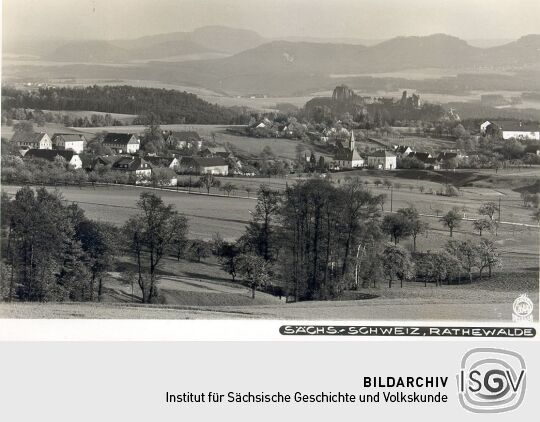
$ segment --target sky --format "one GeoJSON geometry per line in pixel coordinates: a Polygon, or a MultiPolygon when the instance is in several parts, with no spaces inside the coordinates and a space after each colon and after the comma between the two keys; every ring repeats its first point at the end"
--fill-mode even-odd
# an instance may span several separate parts
{"type": "Polygon", "coordinates": [[[540,0],[535,0],[2,0],[2,30],[5,40],[90,39],[122,39],[167,32],[188,31],[207,25],[221,25],[255,30],[267,38],[294,36],[325,38],[385,39],[397,36],[422,35],[445,33],[465,39],[516,39],[525,34],[540,33],[540,0]]]}

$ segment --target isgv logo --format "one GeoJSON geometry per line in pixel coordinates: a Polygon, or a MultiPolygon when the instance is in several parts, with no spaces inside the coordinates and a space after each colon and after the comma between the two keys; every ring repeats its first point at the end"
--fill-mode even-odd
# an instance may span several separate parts
{"type": "Polygon", "coordinates": [[[462,359],[460,371],[457,377],[460,404],[469,411],[476,413],[499,413],[513,410],[520,406],[524,398],[526,386],[526,369],[524,360],[518,353],[496,348],[476,348],[467,352],[462,359]]]}

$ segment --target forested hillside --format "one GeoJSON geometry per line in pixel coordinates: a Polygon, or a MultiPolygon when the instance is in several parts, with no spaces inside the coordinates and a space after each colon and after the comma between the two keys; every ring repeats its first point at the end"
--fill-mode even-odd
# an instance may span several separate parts
{"type": "Polygon", "coordinates": [[[244,123],[250,116],[244,116],[243,110],[228,108],[212,104],[200,99],[196,95],[172,90],[126,86],[92,86],[80,88],[65,87],[57,88],[42,88],[36,91],[24,91],[9,87],[3,87],[2,102],[2,109],[7,110],[14,108],[25,108],[51,110],[64,110],[68,111],[85,110],[112,113],[143,115],[153,113],[158,116],[160,122],[164,124],[180,123],[197,124],[237,124],[244,123]]]}

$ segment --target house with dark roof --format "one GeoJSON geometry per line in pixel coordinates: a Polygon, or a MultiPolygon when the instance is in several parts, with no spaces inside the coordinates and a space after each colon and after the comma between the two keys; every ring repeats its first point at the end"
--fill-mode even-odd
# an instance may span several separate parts
{"type": "Polygon", "coordinates": [[[86,171],[92,171],[96,170],[96,168],[100,167],[104,167],[111,168],[114,163],[118,158],[117,156],[97,156],[90,154],[81,154],[80,156],[82,161],[83,167],[86,171]]]}
{"type": "Polygon", "coordinates": [[[394,150],[397,156],[404,157],[414,152],[412,148],[410,146],[404,145],[397,145],[394,150]]]}
{"type": "Polygon", "coordinates": [[[78,154],[73,151],[69,150],[61,150],[39,149],[29,149],[24,156],[24,159],[40,159],[49,161],[53,162],[59,157],[65,160],[65,162],[71,166],[76,169],[82,168],[82,162],[78,154]]]}
{"type": "Polygon", "coordinates": [[[136,135],[129,133],[107,133],[103,140],[102,145],[111,149],[114,153],[119,154],[133,154],[137,152],[140,148],[140,139],[136,135]]]}
{"type": "Polygon", "coordinates": [[[175,157],[170,157],[172,158],[167,157],[153,156],[148,156],[144,158],[154,167],[160,167],[169,168],[175,170],[179,167],[179,160],[175,157]]]}
{"type": "Polygon", "coordinates": [[[416,159],[421,161],[424,162],[429,159],[433,158],[431,154],[427,152],[412,152],[407,156],[410,158],[416,158],[416,159]]]}
{"type": "Polygon", "coordinates": [[[437,157],[438,160],[442,161],[446,161],[454,159],[459,159],[462,157],[456,152],[449,151],[451,152],[440,152],[437,157]]]}
{"type": "Polygon", "coordinates": [[[202,140],[197,132],[193,131],[171,131],[165,140],[170,150],[171,149],[196,148],[200,148],[202,145],[202,140]]]}
{"type": "Polygon", "coordinates": [[[17,144],[18,148],[23,150],[36,149],[52,149],[52,142],[48,134],[43,132],[37,133],[15,132],[12,138],[11,137],[11,142],[17,144]]]}
{"type": "Polygon", "coordinates": [[[224,176],[228,175],[228,164],[223,158],[219,157],[181,157],[179,171],[190,174],[207,174],[220,175],[224,176]]]}
{"type": "Polygon", "coordinates": [[[230,152],[226,150],[223,146],[218,146],[214,147],[205,147],[200,151],[200,155],[203,157],[218,157],[227,158],[232,155],[231,154],[230,152]]]}
{"type": "Polygon", "coordinates": [[[508,121],[498,120],[486,121],[480,125],[480,130],[483,135],[488,134],[495,128],[501,131],[503,139],[513,139],[540,140],[540,125],[535,122],[508,121]]]}
{"type": "Polygon", "coordinates": [[[63,150],[72,150],[78,154],[82,153],[86,145],[86,138],[81,134],[75,134],[55,133],[52,138],[52,145],[54,149],[63,150]]]}
{"type": "Polygon", "coordinates": [[[368,159],[368,167],[376,169],[387,170],[392,170],[396,169],[397,163],[397,159],[396,154],[390,151],[386,150],[379,150],[374,152],[370,152],[367,157],[368,159]]]}
{"type": "Polygon", "coordinates": [[[151,164],[144,159],[140,157],[121,157],[112,164],[111,169],[115,171],[125,172],[134,177],[137,182],[150,178],[152,174],[152,168],[151,164]]]}
{"type": "Polygon", "coordinates": [[[337,146],[337,151],[334,158],[334,167],[337,167],[341,169],[348,169],[359,168],[364,166],[364,161],[357,151],[356,149],[355,142],[354,132],[351,130],[351,135],[347,147],[344,147],[339,144],[337,146]]]}

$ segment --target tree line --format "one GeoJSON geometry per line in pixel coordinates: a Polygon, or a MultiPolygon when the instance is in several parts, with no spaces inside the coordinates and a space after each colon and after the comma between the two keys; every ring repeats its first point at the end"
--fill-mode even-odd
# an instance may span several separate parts
{"type": "Polygon", "coordinates": [[[244,114],[243,110],[224,107],[209,103],[192,94],[171,90],[125,86],[94,86],[85,87],[51,87],[30,91],[25,91],[7,86],[2,87],[2,110],[9,110],[17,108],[22,109],[55,110],[76,111],[87,110],[111,113],[145,115],[151,112],[157,115],[162,123],[167,124],[177,123],[198,124],[238,124],[247,123],[249,116],[244,114]]]}
{"type": "MultiPolygon", "coordinates": [[[[217,256],[223,270],[250,289],[253,298],[259,289],[294,301],[309,300],[326,300],[338,297],[346,290],[375,286],[385,280],[389,287],[411,280],[440,284],[464,280],[472,283],[475,270],[481,278],[500,266],[500,258],[493,239],[481,236],[477,239],[451,239],[437,251],[416,252],[416,237],[429,229],[412,206],[382,217],[380,209],[382,197],[374,194],[355,178],[337,187],[325,180],[310,179],[287,186],[284,192],[279,192],[262,185],[257,193],[257,203],[244,233],[236,242],[225,241],[219,235],[211,242],[188,240],[188,219],[152,192],[142,192],[137,203],[137,212],[121,227],[89,220],[77,204],[66,204],[60,194],[41,188],[34,190],[28,187],[21,188],[12,199],[2,193],[2,252],[0,294],[4,300],[39,301],[84,301],[101,300],[104,293],[103,281],[118,256],[130,255],[136,270],[124,272],[122,280],[139,285],[142,303],[160,303],[159,281],[164,259],[169,256],[178,259],[187,255],[200,262],[212,253],[217,256]],[[414,239],[412,252],[398,244],[405,236],[414,239]]],[[[487,202],[481,209],[487,220],[493,221],[495,205],[487,202]]],[[[454,219],[453,228],[457,227],[461,219],[456,210],[450,210],[448,220],[454,219]]]]}

